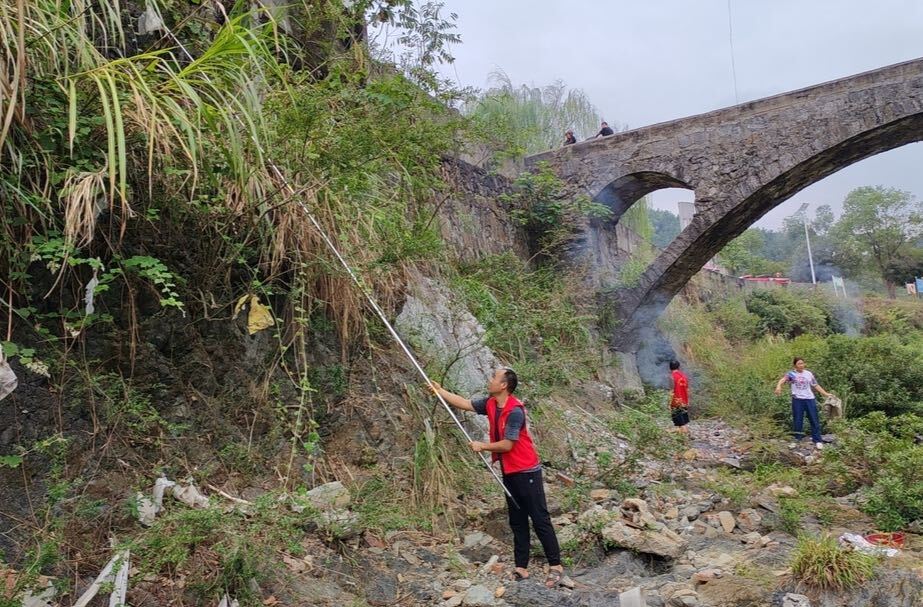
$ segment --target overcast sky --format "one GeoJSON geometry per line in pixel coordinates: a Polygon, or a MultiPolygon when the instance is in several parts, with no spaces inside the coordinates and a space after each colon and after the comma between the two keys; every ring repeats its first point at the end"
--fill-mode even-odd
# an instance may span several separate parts
{"type": "MultiPolygon", "coordinates": [[[[465,85],[486,88],[489,72],[501,67],[516,84],[544,85],[561,78],[569,87],[583,89],[607,120],[634,128],[700,113],[923,56],[923,0],[671,0],[445,0],[446,11],[456,12],[463,42],[452,50],[457,62],[443,68],[444,73],[465,85]],[[736,96],[732,64],[731,39],[737,84],[736,96]]],[[[923,198],[923,146],[920,142],[861,161],[808,188],[774,210],[756,225],[775,228],[803,202],[832,205],[837,213],[846,194],[854,187],[877,184],[903,189],[923,198]]],[[[675,211],[677,200],[690,199],[690,191],[663,190],[654,194],[654,206],[675,211]]]]}

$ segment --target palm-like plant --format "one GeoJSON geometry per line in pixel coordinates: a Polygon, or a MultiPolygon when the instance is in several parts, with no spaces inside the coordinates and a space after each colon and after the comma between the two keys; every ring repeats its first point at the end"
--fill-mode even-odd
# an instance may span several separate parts
{"type": "Polygon", "coordinates": [[[123,216],[130,215],[128,178],[143,166],[150,189],[163,166],[181,166],[189,173],[184,183],[192,193],[198,184],[201,168],[218,160],[226,166],[225,177],[239,187],[246,187],[264,167],[261,139],[261,101],[263,89],[279,72],[271,20],[260,26],[249,13],[233,16],[221,28],[208,47],[197,57],[184,57],[168,50],[155,50],[109,59],[125,48],[118,3],[62,2],[58,0],[19,1],[15,10],[0,8],[0,42],[5,54],[0,112],[5,118],[0,134],[0,147],[4,152],[2,169],[7,185],[31,181],[31,195],[52,206],[62,204],[68,223],[63,231],[71,238],[85,241],[93,234],[92,209],[101,195],[123,206],[123,216]],[[48,101],[21,85],[34,80],[54,83],[66,101],[66,135],[60,125],[45,119],[48,101]],[[66,158],[50,158],[47,136],[65,137],[70,160],[75,160],[76,147],[83,162],[68,163],[66,158]],[[23,176],[23,170],[34,170],[36,163],[24,161],[29,156],[45,165],[45,181],[23,176]],[[55,191],[48,181],[63,173],[65,187],[55,191]],[[142,141],[147,158],[131,158],[142,141]]]}

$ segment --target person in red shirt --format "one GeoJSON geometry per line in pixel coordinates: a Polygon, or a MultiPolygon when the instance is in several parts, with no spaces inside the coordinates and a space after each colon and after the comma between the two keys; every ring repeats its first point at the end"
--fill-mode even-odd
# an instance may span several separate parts
{"type": "Polygon", "coordinates": [[[680,369],[680,364],[678,360],[673,360],[669,363],[673,384],[673,392],[670,403],[671,415],[672,420],[678,431],[683,434],[688,434],[688,425],[689,421],[688,408],[689,404],[688,387],[688,378],[680,369]]]}
{"type": "Polygon", "coordinates": [[[456,408],[487,416],[491,442],[471,441],[470,446],[474,452],[490,452],[494,462],[499,462],[504,485],[516,501],[507,498],[508,517],[514,540],[515,579],[519,580],[529,577],[530,538],[529,519],[543,548],[549,567],[545,585],[551,589],[561,583],[563,574],[559,544],[548,512],[542,477],[542,465],[527,427],[525,406],[513,395],[518,383],[517,375],[511,368],[499,368],[487,384],[488,397],[471,400],[445,390],[437,382],[432,382],[433,389],[450,405],[456,408]]]}

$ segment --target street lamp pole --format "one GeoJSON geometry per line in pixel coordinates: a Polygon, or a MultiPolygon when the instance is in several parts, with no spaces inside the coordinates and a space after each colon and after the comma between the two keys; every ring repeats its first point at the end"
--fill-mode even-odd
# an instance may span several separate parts
{"type": "Polygon", "coordinates": [[[812,280],[812,284],[816,286],[816,278],[813,261],[811,246],[810,242],[806,210],[810,203],[803,203],[799,209],[798,213],[802,216],[809,260],[812,280]]]}

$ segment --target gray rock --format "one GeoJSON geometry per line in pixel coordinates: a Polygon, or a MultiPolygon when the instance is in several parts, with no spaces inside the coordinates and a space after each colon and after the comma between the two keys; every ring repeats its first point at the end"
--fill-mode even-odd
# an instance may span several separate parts
{"type": "Polygon", "coordinates": [[[800,594],[788,593],[783,598],[782,607],[812,607],[809,597],[800,594]]]}
{"type": "Polygon", "coordinates": [[[339,481],[336,481],[317,486],[306,493],[303,497],[310,505],[319,510],[325,510],[340,509],[348,507],[351,502],[351,497],[347,488],[339,481]]]}
{"type": "Polygon", "coordinates": [[[745,533],[759,531],[761,528],[763,516],[755,509],[751,508],[747,508],[739,512],[736,518],[738,527],[745,533]]]}
{"type": "Polygon", "coordinates": [[[319,528],[331,534],[338,539],[343,540],[352,538],[358,536],[362,531],[357,514],[348,510],[334,510],[332,511],[321,511],[317,518],[317,523],[319,528]]]}
{"type": "Polygon", "coordinates": [[[718,513],[718,518],[721,526],[726,533],[731,533],[737,525],[736,521],[732,513],[728,511],[722,511],[718,513]]]}
{"type": "Polygon", "coordinates": [[[464,537],[463,544],[464,548],[470,548],[476,546],[483,546],[488,544],[492,541],[492,537],[480,531],[476,531],[468,534],[464,537]]]}
{"type": "Polygon", "coordinates": [[[376,571],[374,575],[370,576],[365,587],[365,597],[367,602],[372,606],[381,605],[392,605],[398,600],[398,584],[396,576],[383,571],[376,571]]]}
{"type": "Polygon", "coordinates": [[[451,597],[443,603],[443,607],[459,607],[462,603],[464,596],[460,594],[458,594],[451,597]]]}
{"type": "Polygon", "coordinates": [[[612,546],[620,547],[673,559],[679,557],[685,549],[686,545],[685,541],[678,535],[665,527],[659,530],[646,529],[640,530],[629,526],[619,521],[614,520],[600,530],[600,535],[604,542],[612,546]]]}
{"type": "Polygon", "coordinates": [[[482,392],[489,378],[500,364],[496,357],[483,343],[485,330],[472,315],[444,285],[433,279],[417,274],[408,283],[408,294],[402,310],[395,320],[394,325],[399,334],[414,347],[418,354],[429,364],[446,368],[446,382],[456,391],[466,395],[482,392]]]}
{"type": "Polygon", "coordinates": [[[462,604],[468,607],[492,607],[496,604],[496,600],[492,591],[479,583],[470,587],[465,593],[462,604]]]}

